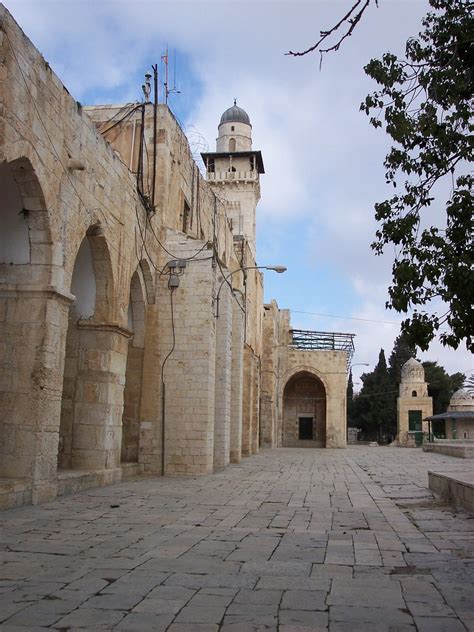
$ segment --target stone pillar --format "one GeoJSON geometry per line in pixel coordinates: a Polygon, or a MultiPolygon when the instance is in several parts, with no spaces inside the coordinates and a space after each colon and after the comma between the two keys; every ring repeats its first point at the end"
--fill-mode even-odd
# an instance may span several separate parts
{"type": "MultiPolygon", "coordinates": [[[[213,471],[214,449],[215,354],[215,335],[216,319],[214,313],[215,270],[207,252],[201,256],[189,261],[179,278],[179,286],[172,294],[173,320],[171,309],[171,291],[168,287],[168,275],[163,275],[159,280],[157,301],[160,323],[159,350],[162,363],[171,350],[164,369],[165,393],[165,474],[206,474],[213,471]]],[[[193,256],[199,248],[206,247],[203,242],[189,240],[176,232],[175,237],[166,242],[168,250],[183,258],[193,256]]],[[[168,231],[168,235],[174,235],[173,231],[168,231]]]]}
{"type": "Polygon", "coordinates": [[[249,346],[245,344],[244,351],[243,391],[243,404],[242,427],[242,456],[248,456],[251,454],[252,446],[252,421],[253,405],[252,352],[249,346]]]}
{"type": "Polygon", "coordinates": [[[326,448],[347,448],[346,393],[345,376],[343,380],[339,379],[338,382],[340,382],[338,386],[334,385],[335,379],[330,380],[333,384],[328,390],[326,402],[326,448]]]}
{"type": "MultiPolygon", "coordinates": [[[[232,364],[232,305],[235,301],[228,286],[225,282],[221,288],[219,296],[218,316],[216,322],[215,384],[214,443],[214,470],[226,467],[230,460],[230,436],[231,394],[232,364]]],[[[222,277],[218,274],[217,281],[217,291],[222,283],[222,277]]]]}
{"type": "Polygon", "coordinates": [[[162,474],[161,451],[161,420],[160,395],[161,373],[160,347],[162,340],[162,326],[158,305],[148,305],[146,312],[145,340],[144,348],[140,432],[138,461],[143,465],[145,473],[162,474]]]}
{"type": "Polygon", "coordinates": [[[260,400],[260,382],[259,359],[255,356],[253,356],[252,369],[253,367],[252,376],[253,381],[252,404],[252,454],[259,452],[260,442],[260,408],[259,404],[260,400]]]}
{"type": "Polygon", "coordinates": [[[57,457],[66,331],[69,305],[75,297],[51,287],[43,290],[27,286],[9,286],[5,284],[0,291],[0,477],[21,478],[31,487],[31,502],[36,503],[55,498],[57,489],[57,457]]]}
{"type": "Polygon", "coordinates": [[[77,325],[79,332],[79,350],[77,376],[74,403],[74,410],[71,464],[73,468],[91,470],[110,469],[120,467],[122,426],[123,396],[128,346],[128,341],[133,332],[114,324],[100,323],[87,320],[80,320],[77,325]]]}
{"type": "Polygon", "coordinates": [[[242,424],[243,402],[243,379],[244,357],[244,323],[245,315],[235,300],[232,304],[233,315],[232,316],[232,376],[231,399],[231,420],[230,443],[230,459],[231,463],[239,463],[242,456],[242,424]]]}

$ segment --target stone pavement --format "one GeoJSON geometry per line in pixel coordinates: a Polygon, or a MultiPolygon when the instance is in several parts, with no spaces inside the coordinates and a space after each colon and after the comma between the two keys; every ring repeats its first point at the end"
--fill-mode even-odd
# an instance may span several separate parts
{"type": "Polygon", "coordinates": [[[80,493],[40,506],[15,509],[1,513],[0,631],[103,630],[161,632],[301,632],[305,631],[356,632],[454,632],[474,629],[474,514],[453,511],[434,499],[427,486],[427,469],[471,467],[455,458],[411,449],[354,447],[344,450],[284,449],[265,451],[217,474],[196,478],[143,479],[80,493]]]}

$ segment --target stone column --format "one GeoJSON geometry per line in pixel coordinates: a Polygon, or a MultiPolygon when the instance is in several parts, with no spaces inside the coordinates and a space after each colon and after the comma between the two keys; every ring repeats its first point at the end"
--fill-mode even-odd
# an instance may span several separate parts
{"type": "Polygon", "coordinates": [[[80,320],[77,325],[79,332],[79,345],[78,368],[75,393],[72,447],[72,468],[95,470],[116,468],[120,466],[123,400],[128,344],[132,332],[115,324],[99,323],[87,320],[80,320]]]}
{"type": "MultiPolygon", "coordinates": [[[[232,304],[233,313],[232,318],[232,377],[231,400],[231,418],[230,441],[230,459],[231,463],[239,463],[242,456],[242,423],[243,401],[243,378],[244,356],[244,323],[245,315],[235,300],[232,304]]],[[[242,297],[238,295],[239,300],[242,297]]]]}
{"type": "Polygon", "coordinates": [[[252,422],[251,439],[252,443],[251,450],[253,454],[259,452],[260,442],[260,408],[259,404],[260,400],[260,380],[259,361],[257,357],[253,355],[252,362],[252,377],[253,381],[252,402],[252,422]]]}
{"type": "Polygon", "coordinates": [[[0,404],[1,410],[0,433],[0,477],[22,478],[31,490],[23,501],[36,503],[55,498],[57,490],[57,459],[65,346],[69,305],[74,297],[53,287],[38,289],[33,286],[11,286],[4,284],[0,290],[0,404]]]}
{"type": "MultiPolygon", "coordinates": [[[[326,448],[347,448],[347,425],[346,396],[347,395],[345,365],[340,370],[325,376],[327,385],[326,396],[326,448]]],[[[335,361],[333,366],[337,367],[335,361]]]]}
{"type": "Polygon", "coordinates": [[[162,474],[161,459],[161,420],[160,397],[161,372],[160,347],[162,340],[162,326],[158,305],[148,305],[146,312],[146,318],[143,369],[139,449],[139,463],[143,464],[145,473],[162,474]]]}
{"type": "MultiPolygon", "coordinates": [[[[225,282],[221,287],[219,298],[218,315],[216,319],[215,388],[214,439],[214,470],[226,467],[230,460],[230,430],[232,359],[232,305],[235,301],[228,286],[225,282]]],[[[223,278],[218,274],[217,281],[217,291],[218,291],[223,278]]]]}
{"type": "Polygon", "coordinates": [[[252,359],[252,352],[249,346],[245,344],[244,351],[243,393],[243,404],[242,427],[242,456],[248,456],[251,454],[252,446],[252,441],[251,437],[252,429],[253,398],[252,359]]]}
{"type": "MultiPolygon", "coordinates": [[[[179,277],[179,287],[173,290],[171,306],[171,291],[168,286],[168,275],[163,275],[159,280],[157,301],[160,325],[159,348],[161,364],[171,351],[164,370],[165,393],[165,474],[206,474],[213,471],[214,449],[215,354],[215,332],[216,322],[213,299],[216,273],[208,253],[187,262],[179,277]]],[[[184,235],[176,234],[175,239],[166,242],[168,249],[183,258],[192,256],[204,246],[203,242],[188,240],[184,235]]]]}

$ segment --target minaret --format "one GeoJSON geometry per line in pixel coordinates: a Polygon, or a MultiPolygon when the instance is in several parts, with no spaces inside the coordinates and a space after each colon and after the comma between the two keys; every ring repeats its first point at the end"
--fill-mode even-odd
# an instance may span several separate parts
{"type": "Polygon", "coordinates": [[[261,152],[252,150],[252,128],[248,114],[233,101],[234,105],[225,111],[222,115],[218,129],[218,136],[216,140],[216,153],[201,153],[207,172],[207,178],[218,196],[226,201],[226,208],[228,216],[232,223],[232,231],[235,236],[243,236],[248,242],[251,251],[255,258],[256,246],[256,207],[260,197],[260,174],[265,172],[261,152]]]}

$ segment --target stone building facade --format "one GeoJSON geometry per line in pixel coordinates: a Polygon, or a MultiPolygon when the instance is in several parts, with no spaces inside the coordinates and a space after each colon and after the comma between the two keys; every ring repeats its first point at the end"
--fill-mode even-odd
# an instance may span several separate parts
{"type": "Polygon", "coordinates": [[[399,387],[399,396],[397,400],[397,441],[398,445],[406,447],[421,445],[423,439],[423,435],[428,433],[428,424],[425,418],[433,414],[433,400],[428,394],[428,385],[425,381],[424,369],[421,363],[414,358],[410,358],[401,368],[401,381],[399,387]]]}
{"type": "Polygon", "coordinates": [[[280,447],[346,448],[346,395],[348,362],[353,352],[353,336],[349,334],[331,334],[324,332],[298,332],[306,335],[300,336],[291,328],[289,310],[280,310],[276,302],[264,305],[263,351],[261,377],[261,442],[263,446],[280,447]]]}
{"type": "Polygon", "coordinates": [[[474,399],[467,390],[460,388],[452,396],[446,412],[429,417],[428,420],[431,424],[432,435],[444,438],[450,441],[467,442],[474,441],[474,399]]]}
{"type": "MultiPolygon", "coordinates": [[[[311,352],[262,350],[269,317],[263,307],[263,280],[256,263],[255,211],[260,195],[260,175],[264,172],[261,153],[252,149],[249,116],[235,104],[222,115],[215,154],[206,154],[207,174],[201,176],[183,132],[167,106],[148,103],[83,108],[69,93],[5,8],[0,4],[0,215],[2,222],[0,244],[0,507],[37,503],[90,486],[105,485],[133,475],[197,475],[213,472],[258,451],[261,445],[281,445],[282,422],[278,422],[288,381],[300,389],[298,379],[304,375],[316,397],[314,446],[342,446],[345,442],[345,394],[344,361],[340,352],[321,352],[317,361],[311,352]],[[271,380],[266,368],[275,366],[280,363],[271,380]]],[[[276,340],[289,343],[281,321],[288,318],[274,308],[276,340]]]]}

